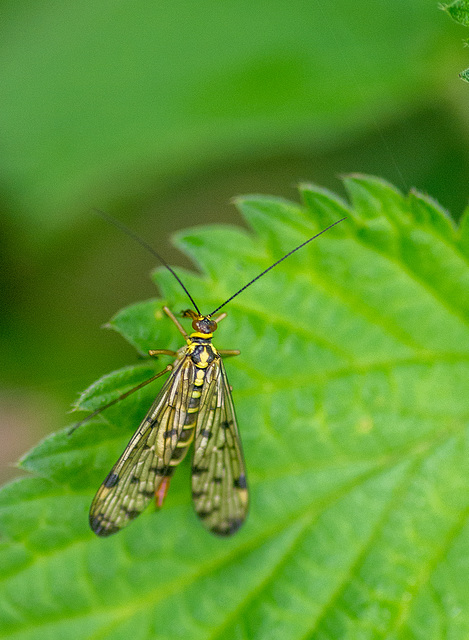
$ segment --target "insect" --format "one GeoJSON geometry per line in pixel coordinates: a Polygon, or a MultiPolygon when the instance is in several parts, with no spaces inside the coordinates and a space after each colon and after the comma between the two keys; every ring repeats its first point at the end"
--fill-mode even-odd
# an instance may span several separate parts
{"type": "Polygon", "coordinates": [[[192,470],[192,497],[195,510],[205,527],[213,534],[228,536],[236,532],[245,521],[249,503],[245,464],[230,387],[222,357],[239,355],[239,350],[218,351],[212,343],[212,336],[226,312],[212,319],[225,305],[282,261],[345,218],[340,219],[292,250],[245,285],[211,313],[203,315],[177,274],[151,246],[124,225],[103,212],[97,212],[138,242],[160,261],[175,277],[189,298],[194,308],[182,312],[182,317],[191,318],[193,331],[189,335],[168,307],[164,307],[165,312],[179,330],[187,343],[176,352],[164,349],[149,350],[149,356],[169,355],[175,358],[174,362],[148,380],[92,413],[74,427],[72,431],[90,418],[166,373],[170,374],[131,440],[99,489],[91,505],[89,518],[91,529],[99,536],[108,536],[119,531],[139,515],[154,498],[158,508],[162,506],[169,487],[171,477],[193,443],[192,470]]]}

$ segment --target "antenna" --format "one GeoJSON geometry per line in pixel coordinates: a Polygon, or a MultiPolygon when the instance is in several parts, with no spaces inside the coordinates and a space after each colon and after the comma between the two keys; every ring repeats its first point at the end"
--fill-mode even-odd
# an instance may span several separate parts
{"type": "Polygon", "coordinates": [[[159,260],[165,268],[166,268],[171,272],[187,295],[195,309],[201,317],[202,315],[194,300],[177,274],[173,269],[159,254],[156,250],[137,234],[120,221],[114,218],[109,214],[101,210],[93,208],[92,210],[97,214],[132,238],[159,260]]]}
{"type": "MultiPolygon", "coordinates": [[[[137,242],[154,256],[170,271],[187,295],[198,314],[203,316],[192,297],[183,283],[171,266],[161,257],[157,251],[135,232],[130,229],[124,224],[107,213],[97,209],[93,209],[93,211],[137,242]]],[[[339,223],[346,219],[346,216],[336,221],[295,248],[271,265],[245,285],[208,315],[208,317],[212,316],[255,282],[291,255],[339,223]]]]}
{"type": "Polygon", "coordinates": [[[330,225],[292,250],[262,272],[245,285],[222,304],[209,314],[211,316],[217,312],[242,292],[267,273],[272,269],[294,253],[330,229],[341,222],[347,218],[343,217],[330,225]]]}

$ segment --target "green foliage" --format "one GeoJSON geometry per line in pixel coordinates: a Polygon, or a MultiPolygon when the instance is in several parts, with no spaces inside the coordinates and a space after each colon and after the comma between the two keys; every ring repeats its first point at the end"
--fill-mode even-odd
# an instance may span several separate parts
{"type": "MultiPolygon", "coordinates": [[[[247,460],[252,498],[252,510],[243,529],[230,540],[210,537],[191,511],[188,464],[177,471],[164,509],[156,514],[152,507],[117,536],[98,540],[87,527],[87,511],[93,495],[122,450],[155,395],[158,382],[138,392],[69,436],[67,430],[51,436],[23,458],[22,467],[36,474],[6,486],[0,496],[2,530],[0,626],[1,638],[42,640],[48,638],[166,640],[170,638],[278,639],[375,638],[411,639],[464,638],[469,635],[469,609],[467,603],[469,476],[467,437],[469,354],[469,210],[457,230],[448,215],[430,198],[414,192],[405,197],[382,180],[356,175],[344,180],[351,198],[350,207],[332,194],[309,184],[302,188],[304,205],[258,196],[239,199],[238,204],[255,234],[225,227],[197,228],[178,235],[177,244],[195,259],[203,274],[185,273],[183,278],[203,311],[208,312],[278,257],[343,215],[348,219],[290,258],[233,301],[215,339],[219,348],[241,348],[241,356],[227,362],[247,460]]],[[[161,310],[162,302],[154,300],[128,308],[116,315],[110,324],[143,353],[150,347],[177,348],[182,340],[161,310]]],[[[81,396],[80,407],[91,409],[164,367],[163,358],[110,374],[81,396]]],[[[183,293],[168,273],[158,269],[154,275],[166,302],[175,310],[188,307],[183,293]]]]}
{"type": "Polygon", "coordinates": [[[451,3],[446,5],[441,5],[441,8],[457,22],[465,26],[469,26],[469,0],[455,0],[451,3]]]}
{"type": "MultiPolygon", "coordinates": [[[[452,18],[457,22],[465,26],[469,26],[469,0],[455,0],[451,3],[446,5],[441,5],[441,8],[452,18]]],[[[467,82],[469,82],[469,68],[460,73],[460,77],[467,82]]]]}
{"type": "Polygon", "coordinates": [[[133,197],[132,204],[160,186],[165,190],[174,178],[208,165],[223,166],[237,157],[255,157],[267,150],[267,156],[324,143],[371,124],[373,132],[376,122],[420,104],[431,88],[438,90],[450,30],[427,0],[396,0],[389,2],[338,0],[328,7],[299,0],[271,0],[268,5],[224,0],[219,6],[208,0],[199,0],[196,12],[190,0],[165,5],[146,0],[136,3],[77,3],[66,0],[46,7],[32,3],[4,3],[0,30],[4,53],[0,67],[2,150],[0,168],[16,216],[29,216],[26,225],[35,234],[69,223],[72,211],[82,213],[89,201],[91,207],[133,197]]]}

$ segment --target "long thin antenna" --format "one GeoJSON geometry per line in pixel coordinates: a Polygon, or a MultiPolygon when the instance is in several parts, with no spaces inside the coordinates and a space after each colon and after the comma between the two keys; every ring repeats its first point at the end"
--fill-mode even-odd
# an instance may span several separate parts
{"type": "Polygon", "coordinates": [[[184,291],[187,295],[198,314],[202,315],[194,300],[177,274],[167,262],[160,256],[156,250],[137,234],[121,222],[105,212],[94,208],[92,210],[114,226],[122,231],[127,235],[132,238],[159,260],[172,274],[176,279],[184,291]]]}
{"type": "Polygon", "coordinates": [[[284,260],[303,247],[333,227],[341,222],[347,218],[343,217],[330,225],[292,250],[266,269],[245,285],[222,304],[208,315],[212,316],[241,293],[259,279],[284,260]]]}

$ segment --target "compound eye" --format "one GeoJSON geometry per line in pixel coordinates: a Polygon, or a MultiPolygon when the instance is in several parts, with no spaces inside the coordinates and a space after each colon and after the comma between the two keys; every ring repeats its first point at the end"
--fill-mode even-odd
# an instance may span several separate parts
{"type": "Polygon", "coordinates": [[[209,330],[210,333],[213,333],[217,328],[217,323],[213,320],[208,320],[209,330]]]}
{"type": "Polygon", "coordinates": [[[193,320],[192,325],[195,331],[206,334],[210,334],[214,332],[217,328],[217,323],[209,318],[207,317],[197,318],[197,319],[193,320]]]}

